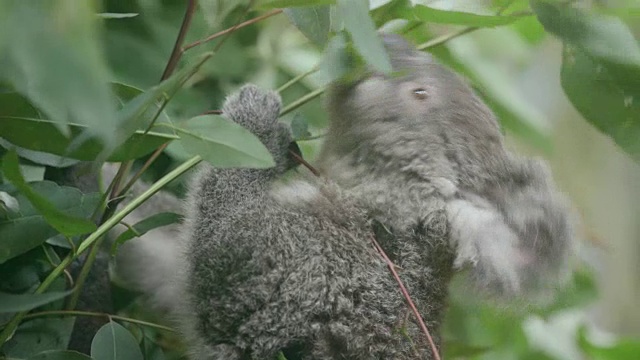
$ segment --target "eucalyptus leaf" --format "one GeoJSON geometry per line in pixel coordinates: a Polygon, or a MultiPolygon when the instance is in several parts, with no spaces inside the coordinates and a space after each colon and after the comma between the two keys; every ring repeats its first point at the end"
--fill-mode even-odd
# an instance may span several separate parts
{"type": "MultiPolygon", "coordinates": [[[[0,239],[2,239],[2,246],[0,246],[0,264],[10,259],[39,246],[50,238],[58,234],[57,230],[50,225],[43,214],[29,201],[25,193],[13,187],[5,186],[0,187],[0,191],[3,191],[16,199],[19,205],[19,212],[9,212],[6,218],[0,219],[0,239]]],[[[76,188],[61,186],[49,181],[43,181],[29,184],[32,192],[36,193],[40,197],[46,199],[55,207],[56,211],[60,211],[68,217],[88,219],[100,202],[100,193],[83,194],[76,188]]]]}
{"type": "Polygon", "coordinates": [[[182,215],[170,212],[164,212],[155,214],[135,224],[130,228],[121,233],[112,244],[112,255],[114,255],[118,247],[127,241],[135,237],[139,237],[154,229],[172,224],[179,223],[182,219],[182,215]]]}
{"type": "Polygon", "coordinates": [[[330,10],[330,6],[308,6],[310,7],[292,8],[285,9],[284,11],[291,21],[304,35],[318,46],[323,47],[327,42],[331,28],[330,10]]]}
{"type": "Polygon", "coordinates": [[[186,122],[184,128],[174,128],[180,134],[180,143],[185,151],[193,155],[199,155],[206,161],[216,167],[242,167],[267,168],[276,165],[270,153],[255,135],[238,124],[218,115],[201,115],[193,118],[186,122]]]}
{"type": "Polygon", "coordinates": [[[63,298],[71,294],[72,290],[64,292],[51,292],[39,294],[12,294],[0,292],[0,313],[11,313],[31,310],[41,306],[63,298]]]}
{"type": "Polygon", "coordinates": [[[563,89],[577,110],[591,123],[604,133],[612,137],[617,144],[631,155],[636,161],[640,160],[640,144],[638,140],[640,133],[640,46],[627,26],[619,19],[611,16],[589,13],[583,10],[571,7],[571,5],[539,0],[531,0],[531,6],[545,29],[559,37],[565,43],[561,79],[563,89]]]}
{"type": "Polygon", "coordinates": [[[34,319],[24,322],[20,325],[11,339],[7,341],[2,348],[4,354],[10,358],[25,359],[45,351],[62,350],[67,349],[75,321],[75,317],[66,317],[62,318],[48,318],[34,319]]]}
{"type": "Polygon", "coordinates": [[[8,16],[0,24],[0,36],[5,43],[0,60],[3,65],[0,69],[0,78],[4,79],[23,95],[43,113],[62,134],[69,135],[68,123],[76,123],[86,126],[88,132],[106,144],[111,144],[115,139],[113,130],[116,125],[116,109],[108,84],[109,69],[101,53],[99,36],[96,30],[97,19],[91,2],[69,3],[71,2],[10,1],[6,12],[8,16]]]}
{"type": "Polygon", "coordinates": [[[97,229],[94,223],[85,219],[70,216],[57,209],[55,205],[32,189],[25,181],[20,172],[18,158],[16,152],[10,151],[3,157],[2,164],[2,170],[5,178],[9,180],[29,201],[44,217],[46,221],[58,231],[63,234],[69,236],[85,234],[97,229]]]}
{"type": "Polygon", "coordinates": [[[91,345],[91,357],[95,360],[143,360],[143,355],[134,336],[124,327],[112,321],[99,329],[94,338],[91,345]]]}
{"type": "MultiPolygon", "coordinates": [[[[84,136],[86,127],[76,124],[67,124],[70,131],[70,139],[61,133],[52,121],[34,118],[8,117],[0,115],[0,136],[10,143],[26,149],[53,154],[79,160],[92,161],[105,150],[101,141],[96,138],[88,138],[80,145],[69,151],[74,140],[84,136]]],[[[177,136],[150,131],[145,134],[144,131],[137,131],[123,143],[112,151],[107,161],[119,162],[141,157],[151,152],[161,145],[177,138],[177,136]]]]}
{"type": "Polygon", "coordinates": [[[337,9],[340,14],[345,26],[346,30],[350,33],[354,46],[363,58],[377,71],[387,74],[392,71],[391,63],[383,45],[382,41],[377,32],[373,21],[369,15],[368,0],[337,0],[337,9]]]}
{"type": "Polygon", "coordinates": [[[399,11],[399,15],[408,20],[418,20],[431,23],[435,23],[455,25],[464,25],[474,27],[493,27],[507,25],[512,23],[522,18],[531,15],[483,15],[466,12],[455,11],[451,11],[436,9],[422,5],[416,5],[412,8],[406,8],[399,11]]]}
{"type": "Polygon", "coordinates": [[[296,113],[291,123],[291,127],[293,138],[296,140],[304,139],[309,137],[312,135],[309,131],[309,127],[307,122],[301,114],[296,113]]]}
{"type": "Polygon", "coordinates": [[[566,45],[563,51],[563,62],[561,72],[561,84],[567,96],[578,111],[592,124],[602,132],[612,137],[616,143],[636,160],[640,162],[640,88],[633,92],[625,90],[608,69],[605,65],[594,60],[583,51],[573,46],[566,45]]]}

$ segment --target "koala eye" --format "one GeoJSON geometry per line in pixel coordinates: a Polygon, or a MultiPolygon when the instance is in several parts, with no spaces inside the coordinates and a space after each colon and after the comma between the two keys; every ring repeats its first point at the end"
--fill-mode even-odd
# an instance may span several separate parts
{"type": "Polygon", "coordinates": [[[413,94],[415,98],[420,100],[424,100],[428,98],[428,94],[426,89],[424,88],[417,88],[413,90],[413,94]]]}

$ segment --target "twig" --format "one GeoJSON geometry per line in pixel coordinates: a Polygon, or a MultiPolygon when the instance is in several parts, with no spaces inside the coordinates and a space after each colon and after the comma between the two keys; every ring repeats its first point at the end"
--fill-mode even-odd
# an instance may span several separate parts
{"type": "Polygon", "coordinates": [[[262,20],[278,14],[282,13],[282,9],[277,9],[270,12],[249,20],[243,22],[238,24],[233,27],[223,30],[207,37],[184,46],[181,51],[184,52],[192,48],[213,40],[219,37],[232,32],[240,28],[253,24],[262,20]]]}
{"type": "Polygon", "coordinates": [[[277,89],[277,93],[281,93],[291,86],[298,82],[307,76],[319,70],[319,66],[317,65],[305,72],[298,75],[287,82],[277,89]]]}
{"type": "Polygon", "coordinates": [[[289,150],[289,153],[293,156],[296,161],[304,166],[312,172],[315,176],[320,177],[320,172],[303,158],[292,150],[289,150]]]}
{"type": "Polygon", "coordinates": [[[325,91],[325,87],[321,87],[307,94],[295,101],[291,103],[282,110],[280,116],[286,115],[288,113],[294,110],[312,100],[321,95],[325,91]]]}
{"type": "Polygon", "coordinates": [[[189,0],[185,13],[182,24],[175,42],[174,47],[171,54],[168,62],[162,75],[161,80],[166,80],[172,74],[176,67],[184,51],[182,48],[182,44],[190,26],[197,4],[197,0],[189,0]]]}
{"type": "Polygon", "coordinates": [[[417,321],[429,344],[434,355],[434,360],[441,360],[441,359],[434,341],[420,314],[412,300],[407,290],[395,269],[395,264],[389,259],[387,255],[379,244],[376,240],[374,236],[371,236],[371,240],[374,246],[381,256],[382,256],[396,281],[397,282],[404,297],[412,311],[417,321]]]}
{"type": "Polygon", "coordinates": [[[69,310],[60,310],[56,311],[45,311],[33,313],[27,315],[22,319],[26,320],[42,317],[55,316],[78,316],[99,317],[103,317],[109,319],[113,319],[127,322],[154,328],[171,332],[177,332],[173,329],[162,325],[126,317],[104,313],[91,312],[87,311],[69,310]]]}

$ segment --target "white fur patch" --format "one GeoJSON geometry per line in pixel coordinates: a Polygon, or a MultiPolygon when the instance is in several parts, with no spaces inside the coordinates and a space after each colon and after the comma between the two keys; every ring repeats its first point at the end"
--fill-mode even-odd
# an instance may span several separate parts
{"type": "Polygon", "coordinates": [[[306,181],[301,180],[297,180],[284,184],[280,184],[273,187],[270,193],[273,199],[282,205],[297,205],[310,203],[322,196],[317,186],[306,181]]]}
{"type": "Polygon", "coordinates": [[[466,200],[452,200],[446,206],[452,229],[452,239],[457,247],[457,254],[454,264],[458,268],[468,264],[474,267],[480,267],[484,269],[489,279],[482,279],[482,281],[491,282],[497,281],[501,283],[508,289],[517,293],[520,289],[520,283],[518,269],[518,237],[505,222],[501,214],[494,208],[488,204],[476,204],[466,200]]]}

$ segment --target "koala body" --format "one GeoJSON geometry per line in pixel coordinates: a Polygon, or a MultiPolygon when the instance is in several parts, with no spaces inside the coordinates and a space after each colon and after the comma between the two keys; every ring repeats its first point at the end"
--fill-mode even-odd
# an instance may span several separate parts
{"type": "MultiPolygon", "coordinates": [[[[440,324],[446,304],[447,284],[456,268],[468,268],[479,289],[512,296],[541,286],[565,267],[573,236],[563,198],[557,193],[543,164],[507,153],[494,115],[461,79],[397,36],[384,37],[396,76],[373,75],[351,85],[334,84],[327,97],[331,123],[319,161],[322,178],[300,176],[288,182],[278,182],[280,176],[295,165],[287,150],[292,139],[286,127],[277,121],[281,103],[277,95],[248,85],[227,100],[222,112],[257,135],[273,155],[277,165],[270,169],[215,169],[205,165],[193,181],[186,205],[186,218],[179,241],[174,243],[175,261],[158,259],[137,264],[156,264],[139,270],[140,287],[173,313],[190,344],[194,359],[272,359],[282,350],[287,359],[430,359],[434,358],[386,264],[371,244],[374,237],[390,257],[438,345],[440,324]],[[167,274],[154,268],[169,263],[176,268],[170,281],[151,283],[143,273],[167,274]]],[[[128,244],[129,258],[143,257],[145,240],[128,244]]]]}

